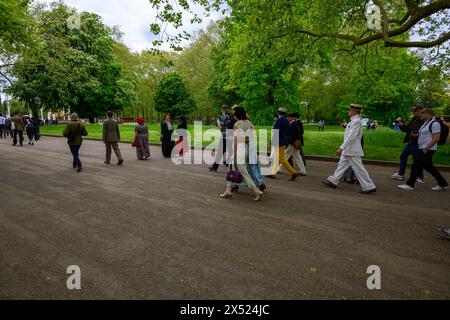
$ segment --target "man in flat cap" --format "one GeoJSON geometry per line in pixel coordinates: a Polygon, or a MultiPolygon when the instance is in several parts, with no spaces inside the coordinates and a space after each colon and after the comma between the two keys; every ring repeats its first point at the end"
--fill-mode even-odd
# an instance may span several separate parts
{"type": "Polygon", "coordinates": [[[280,107],[277,112],[279,117],[274,126],[273,130],[278,130],[276,135],[272,139],[272,145],[274,148],[274,160],[271,169],[273,174],[266,177],[271,178],[275,178],[279,168],[281,164],[287,169],[291,177],[288,181],[295,181],[299,174],[290,164],[286,158],[286,147],[290,145],[289,136],[289,122],[286,116],[287,112],[285,108],[280,107]]]}
{"type": "Polygon", "coordinates": [[[299,120],[300,116],[299,113],[292,113],[286,116],[289,122],[289,130],[288,134],[289,138],[289,145],[286,149],[286,157],[287,161],[292,160],[293,168],[299,170],[300,175],[306,175],[306,168],[303,159],[301,155],[301,150],[303,146],[303,129],[299,120]]]}
{"type": "Polygon", "coordinates": [[[362,119],[360,115],[362,111],[362,106],[357,104],[351,104],[348,110],[348,114],[351,119],[350,123],[347,125],[344,137],[344,141],[340,148],[337,149],[336,154],[340,156],[340,160],[337,168],[333,176],[331,176],[323,183],[327,186],[336,189],[346,170],[350,167],[352,168],[362,189],[359,193],[368,194],[376,192],[376,188],[367,171],[363,165],[361,157],[364,156],[361,142],[363,131],[362,119]]]}

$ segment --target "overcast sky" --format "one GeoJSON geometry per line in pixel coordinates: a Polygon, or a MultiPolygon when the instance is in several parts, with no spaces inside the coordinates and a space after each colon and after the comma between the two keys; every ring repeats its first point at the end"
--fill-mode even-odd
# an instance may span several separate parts
{"type": "MultiPolygon", "coordinates": [[[[133,51],[138,52],[152,47],[152,41],[156,38],[150,31],[150,24],[155,22],[156,10],[152,8],[148,0],[65,0],[64,2],[68,5],[76,8],[80,11],[87,11],[95,13],[99,15],[103,18],[105,24],[111,26],[119,26],[124,35],[123,39],[125,44],[133,51]]],[[[206,27],[211,20],[219,18],[219,14],[215,14],[211,18],[207,19],[200,25],[196,24],[191,26],[187,21],[182,29],[190,32],[201,29],[206,27]]],[[[51,3],[53,0],[37,0],[40,2],[51,3]]],[[[162,48],[167,50],[167,47],[162,48]]]]}

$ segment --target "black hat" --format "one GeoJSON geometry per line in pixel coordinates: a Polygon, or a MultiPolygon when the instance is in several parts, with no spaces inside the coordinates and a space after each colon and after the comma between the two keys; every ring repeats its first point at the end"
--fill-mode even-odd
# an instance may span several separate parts
{"type": "Polygon", "coordinates": [[[297,112],[293,113],[292,113],[288,115],[288,117],[299,118],[300,118],[300,114],[297,112]]]}

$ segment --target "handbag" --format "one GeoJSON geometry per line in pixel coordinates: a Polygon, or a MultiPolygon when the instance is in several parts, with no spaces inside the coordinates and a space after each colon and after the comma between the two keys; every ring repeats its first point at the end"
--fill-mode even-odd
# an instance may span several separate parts
{"type": "Polygon", "coordinates": [[[132,147],[140,148],[141,146],[139,142],[138,141],[137,135],[136,135],[132,144],[132,147]]]}
{"type": "Polygon", "coordinates": [[[226,177],[226,180],[234,183],[239,184],[243,182],[243,178],[241,174],[236,170],[233,170],[232,165],[230,165],[230,167],[226,177]]]}

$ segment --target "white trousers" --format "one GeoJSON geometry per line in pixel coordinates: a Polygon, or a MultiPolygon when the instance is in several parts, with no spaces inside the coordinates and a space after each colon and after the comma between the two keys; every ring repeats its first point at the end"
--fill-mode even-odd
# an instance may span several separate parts
{"type": "Polygon", "coordinates": [[[291,145],[289,145],[286,149],[286,151],[285,156],[288,161],[291,157],[292,159],[293,167],[297,170],[302,174],[306,174],[306,168],[300,153],[300,150],[296,149],[291,145]]]}
{"type": "Polygon", "coordinates": [[[357,156],[344,156],[342,155],[339,162],[338,166],[333,176],[330,176],[327,180],[334,184],[338,185],[346,170],[350,167],[352,168],[359,183],[363,191],[367,191],[372,190],[376,188],[367,171],[363,165],[361,157],[357,156]]]}

